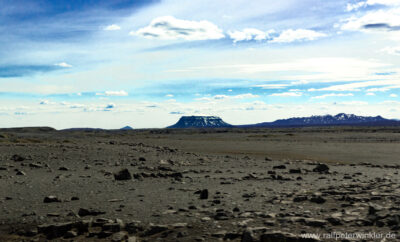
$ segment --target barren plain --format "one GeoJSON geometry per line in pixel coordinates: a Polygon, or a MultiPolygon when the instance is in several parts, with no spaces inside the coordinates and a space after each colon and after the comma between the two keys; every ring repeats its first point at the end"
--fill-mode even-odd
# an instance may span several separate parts
{"type": "Polygon", "coordinates": [[[57,131],[49,128],[21,128],[0,130],[0,241],[201,241],[327,241],[336,239],[317,236],[340,235],[339,241],[396,241],[400,223],[400,128],[382,127],[322,127],[315,128],[257,129],[162,129],[118,131],[88,130],[57,131]],[[309,233],[313,233],[314,238],[304,238],[309,233]]]}

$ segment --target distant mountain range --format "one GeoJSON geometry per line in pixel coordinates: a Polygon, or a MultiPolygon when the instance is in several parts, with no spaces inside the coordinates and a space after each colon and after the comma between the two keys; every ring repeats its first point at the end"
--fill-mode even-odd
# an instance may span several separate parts
{"type": "Polygon", "coordinates": [[[234,126],[227,123],[222,120],[221,118],[213,116],[182,116],[179,121],[175,124],[171,126],[167,127],[168,128],[221,128],[234,127],[234,126]]]}
{"type": "MultiPolygon", "coordinates": [[[[327,115],[304,117],[297,117],[286,119],[281,119],[271,122],[266,122],[254,124],[238,125],[232,125],[225,122],[219,117],[215,116],[182,116],[177,123],[166,128],[254,128],[295,127],[331,126],[400,126],[400,120],[394,119],[386,119],[380,116],[370,117],[372,116],[359,116],[351,114],[340,113],[336,115],[327,115]]],[[[105,129],[91,128],[70,128],[63,131],[75,131],[92,132],[101,131],[105,129]]],[[[130,126],[126,126],[118,130],[125,131],[134,129],[130,126]]]]}
{"type": "Polygon", "coordinates": [[[319,126],[340,126],[344,125],[365,126],[383,126],[387,125],[389,126],[396,125],[400,125],[400,121],[394,120],[386,119],[380,116],[373,117],[365,116],[359,116],[352,114],[340,113],[334,116],[330,115],[317,116],[305,117],[298,117],[286,119],[282,119],[271,122],[265,122],[256,124],[242,125],[236,127],[296,127],[319,126]]]}
{"type": "Polygon", "coordinates": [[[334,116],[330,115],[304,117],[300,117],[277,120],[273,122],[265,122],[256,124],[240,125],[231,125],[223,121],[221,118],[213,116],[184,116],[174,125],[167,127],[168,128],[225,128],[236,127],[240,128],[285,127],[300,127],[323,126],[341,126],[345,125],[360,126],[400,126],[400,121],[396,120],[386,119],[380,116],[373,117],[359,116],[352,114],[340,113],[334,116]]]}

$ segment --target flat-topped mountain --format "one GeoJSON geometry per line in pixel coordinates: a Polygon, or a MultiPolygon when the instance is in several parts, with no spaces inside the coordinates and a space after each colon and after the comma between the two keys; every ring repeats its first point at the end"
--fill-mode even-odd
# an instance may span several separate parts
{"type": "Polygon", "coordinates": [[[182,116],[178,122],[174,125],[167,127],[168,128],[218,128],[229,127],[233,127],[233,126],[225,122],[220,118],[215,116],[182,116]]]}
{"type": "Polygon", "coordinates": [[[317,116],[305,117],[298,117],[286,119],[282,119],[271,122],[257,123],[259,124],[241,125],[237,127],[294,127],[317,126],[354,125],[369,125],[374,126],[383,125],[400,125],[400,122],[395,120],[386,119],[380,116],[373,117],[365,116],[359,116],[352,114],[340,113],[334,116],[330,115],[317,116]]]}

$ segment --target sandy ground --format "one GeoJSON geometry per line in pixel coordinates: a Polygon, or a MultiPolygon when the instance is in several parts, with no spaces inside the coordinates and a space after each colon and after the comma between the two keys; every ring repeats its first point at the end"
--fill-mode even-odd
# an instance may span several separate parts
{"type": "Polygon", "coordinates": [[[9,130],[0,130],[0,241],[41,241],[45,240],[86,241],[106,240],[113,241],[319,241],[315,238],[304,239],[305,233],[314,233],[323,236],[343,236],[347,232],[347,240],[361,241],[356,236],[366,236],[364,241],[381,241],[380,235],[394,241],[400,226],[400,187],[398,171],[400,167],[400,129],[380,127],[368,128],[341,127],[337,128],[266,129],[170,130],[103,131],[57,131],[33,128],[9,130]]]}

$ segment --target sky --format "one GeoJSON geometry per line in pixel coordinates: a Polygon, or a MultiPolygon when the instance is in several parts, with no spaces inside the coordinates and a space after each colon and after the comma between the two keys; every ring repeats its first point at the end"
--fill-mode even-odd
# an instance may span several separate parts
{"type": "Polygon", "coordinates": [[[57,0],[0,0],[0,127],[49,126],[59,129],[78,127],[117,129],[128,125],[134,128],[162,128],[173,124],[183,115],[214,115],[231,124],[247,124],[271,121],[284,118],[344,113],[400,119],[400,1],[396,0],[225,0],[57,0]]]}

